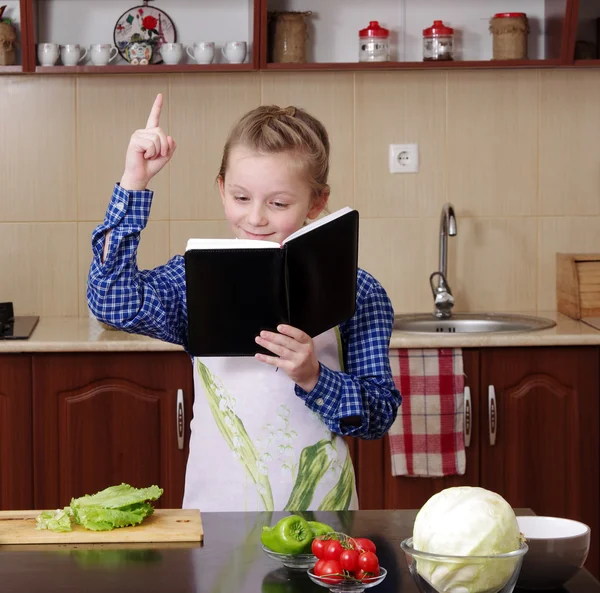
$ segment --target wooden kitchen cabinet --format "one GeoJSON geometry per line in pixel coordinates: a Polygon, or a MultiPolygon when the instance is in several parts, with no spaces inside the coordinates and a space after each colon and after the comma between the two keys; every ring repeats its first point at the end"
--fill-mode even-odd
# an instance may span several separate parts
{"type": "MultiPolygon", "coordinates": [[[[472,422],[471,445],[465,448],[466,456],[466,470],[463,476],[450,476],[438,478],[421,478],[398,476],[392,476],[389,439],[385,438],[382,442],[383,458],[383,470],[382,506],[373,508],[400,509],[412,509],[419,508],[434,494],[448,487],[461,486],[477,486],[480,481],[480,475],[479,458],[480,454],[479,441],[480,426],[478,422],[472,422]]],[[[463,366],[465,375],[465,386],[471,389],[472,415],[476,416],[479,405],[478,397],[479,385],[479,350],[463,350],[463,366]]]]}
{"type": "Polygon", "coordinates": [[[600,66],[600,3],[596,0],[578,0],[578,7],[576,25],[573,29],[574,38],[572,43],[574,52],[575,66],[581,67],[600,66]]]}
{"type": "Polygon", "coordinates": [[[536,514],[571,518],[584,522],[591,527],[592,542],[586,568],[599,577],[600,550],[598,543],[600,528],[599,498],[600,494],[600,412],[599,347],[540,347],[463,349],[466,386],[470,386],[473,414],[471,446],[467,450],[466,475],[441,478],[392,477],[388,437],[379,441],[358,441],[355,453],[359,470],[359,498],[362,508],[406,509],[419,508],[434,494],[447,487],[465,485],[480,486],[499,493],[515,508],[532,508],[536,514]]]}
{"type": "Polygon", "coordinates": [[[189,430],[193,401],[192,368],[190,359],[184,352],[126,353],[84,353],[36,354],[33,358],[33,471],[35,478],[34,509],[58,508],[69,504],[71,498],[92,493],[123,481],[139,488],[155,484],[164,488],[164,493],[156,506],[166,508],[180,508],[182,503],[185,469],[188,454],[189,430]],[[178,409],[178,389],[183,397],[183,416],[178,409]],[[183,430],[183,440],[178,439],[179,430],[183,430]]]}
{"type": "Polygon", "coordinates": [[[32,508],[33,498],[32,429],[31,423],[32,403],[31,356],[20,354],[1,354],[0,359],[0,510],[15,510],[32,508]]]}
{"type": "Polygon", "coordinates": [[[514,507],[531,508],[536,514],[571,518],[582,521],[591,527],[592,543],[586,567],[598,577],[599,571],[600,549],[598,545],[600,481],[599,350],[593,347],[556,347],[552,348],[495,348],[481,351],[480,434],[480,482],[482,486],[499,493],[514,507]]]}

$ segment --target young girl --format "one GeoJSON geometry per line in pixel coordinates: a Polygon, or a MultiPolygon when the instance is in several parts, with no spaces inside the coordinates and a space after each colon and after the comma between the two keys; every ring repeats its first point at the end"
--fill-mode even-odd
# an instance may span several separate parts
{"type": "MultiPolygon", "coordinates": [[[[393,323],[393,308],[382,286],[364,270],[358,270],[356,314],[345,323],[312,339],[300,329],[284,325],[256,336],[256,342],[274,354],[251,357],[211,357],[193,359],[195,397],[183,508],[198,508],[203,511],[262,510],[341,510],[358,508],[352,464],[343,435],[372,439],[381,438],[393,424],[401,399],[392,379],[388,356],[389,341],[393,323]]],[[[176,256],[163,266],[150,270],[138,270],[135,256],[141,232],[147,223],[153,194],[146,186],[171,158],[177,145],[159,126],[163,97],[158,94],[145,128],[132,134],[120,183],[115,186],[104,222],[95,229],[92,237],[93,257],[88,282],[89,309],[100,321],[129,332],[138,333],[186,346],[187,310],[183,256],[176,256]]],[[[328,200],[329,139],[321,123],[301,109],[261,106],[242,117],[232,130],[224,148],[218,183],[226,217],[236,238],[281,241],[321,213],[328,200]]]]}

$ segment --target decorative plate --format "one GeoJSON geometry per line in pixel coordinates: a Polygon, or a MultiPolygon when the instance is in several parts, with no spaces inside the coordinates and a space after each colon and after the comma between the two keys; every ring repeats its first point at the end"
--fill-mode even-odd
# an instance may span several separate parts
{"type": "Polygon", "coordinates": [[[122,57],[127,61],[131,62],[131,56],[127,46],[134,44],[143,45],[150,44],[153,50],[150,63],[155,64],[162,63],[161,55],[158,50],[163,43],[171,43],[176,41],[176,30],[172,19],[162,10],[148,6],[148,0],[144,0],[144,4],[132,7],[122,14],[117,21],[113,32],[114,43],[122,57]]]}

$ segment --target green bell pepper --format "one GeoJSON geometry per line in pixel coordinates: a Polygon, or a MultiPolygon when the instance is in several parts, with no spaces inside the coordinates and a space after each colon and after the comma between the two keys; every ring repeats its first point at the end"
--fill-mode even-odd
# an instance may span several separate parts
{"type": "Polygon", "coordinates": [[[334,532],[334,529],[330,526],[326,524],[316,521],[308,521],[308,524],[312,532],[312,538],[303,551],[303,553],[312,554],[312,541],[328,533],[334,532]]]}
{"type": "Polygon", "coordinates": [[[307,521],[298,515],[291,515],[281,519],[272,527],[264,526],[261,536],[261,541],[264,546],[277,553],[294,555],[303,553],[313,540],[313,533],[307,521]]]}
{"type": "Polygon", "coordinates": [[[326,524],[316,521],[307,521],[313,533],[313,538],[317,538],[321,536],[335,531],[332,527],[326,524]]]}

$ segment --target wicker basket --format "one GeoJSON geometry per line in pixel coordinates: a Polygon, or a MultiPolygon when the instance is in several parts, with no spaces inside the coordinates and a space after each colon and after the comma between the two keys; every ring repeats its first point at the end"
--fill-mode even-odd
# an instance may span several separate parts
{"type": "Polygon", "coordinates": [[[490,20],[490,25],[489,29],[493,36],[493,60],[527,59],[527,41],[529,30],[529,24],[526,15],[515,17],[495,17],[490,20]]]}
{"type": "Polygon", "coordinates": [[[9,24],[0,22],[0,65],[3,66],[14,65],[16,61],[16,53],[15,49],[17,44],[17,34],[15,28],[9,24]]]}

